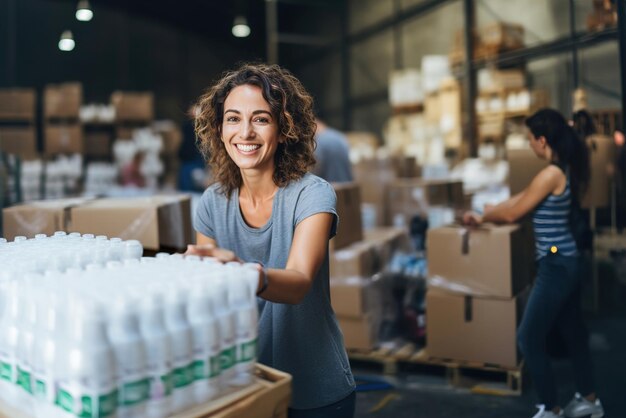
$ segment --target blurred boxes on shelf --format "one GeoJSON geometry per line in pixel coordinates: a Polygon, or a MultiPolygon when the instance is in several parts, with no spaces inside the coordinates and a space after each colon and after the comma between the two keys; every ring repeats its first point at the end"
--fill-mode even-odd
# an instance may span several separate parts
{"type": "Polygon", "coordinates": [[[70,82],[56,85],[52,84],[46,86],[44,90],[44,117],[47,119],[79,119],[80,109],[82,103],[83,91],[82,84],[78,82],[70,82]]]}
{"type": "MultiPolygon", "coordinates": [[[[495,22],[476,29],[474,32],[474,44],[473,59],[487,59],[496,57],[500,53],[522,48],[524,47],[524,27],[518,24],[503,22],[495,22]]],[[[452,50],[449,55],[451,65],[457,66],[465,61],[465,52],[464,30],[457,30],[452,50]]]]}
{"type": "Polygon", "coordinates": [[[83,144],[83,149],[84,155],[88,157],[107,158],[111,157],[112,153],[112,139],[110,134],[106,132],[85,132],[83,144]]]}
{"type": "Polygon", "coordinates": [[[161,150],[161,155],[172,156],[177,156],[180,145],[183,139],[183,134],[179,125],[172,121],[168,120],[163,120],[159,121],[155,121],[150,125],[153,131],[161,136],[163,140],[163,146],[161,150]]]}
{"type": "Polygon", "coordinates": [[[44,128],[44,151],[46,155],[64,154],[79,153],[83,153],[83,134],[82,125],[78,124],[47,124],[44,128]]]}
{"type": "Polygon", "coordinates": [[[363,231],[361,213],[361,204],[360,189],[358,183],[332,183],[337,197],[337,202],[336,206],[339,222],[337,234],[331,241],[332,248],[337,249],[343,248],[354,242],[360,241],[363,236],[363,231]]]}
{"type": "Polygon", "coordinates": [[[343,335],[345,348],[349,350],[370,350],[376,347],[378,343],[378,336],[380,328],[382,322],[380,317],[369,315],[365,315],[359,318],[343,317],[338,317],[338,323],[343,335]]]}
{"type": "Polygon", "coordinates": [[[430,356],[444,359],[478,363],[506,368],[518,368],[521,360],[517,344],[517,328],[522,316],[527,298],[527,291],[509,299],[497,299],[450,293],[436,289],[429,289],[426,296],[427,314],[427,349],[430,356]]]}
{"type": "Polygon", "coordinates": [[[37,150],[36,131],[34,127],[30,126],[16,126],[12,127],[4,126],[0,126],[0,151],[9,154],[13,154],[25,159],[29,159],[34,158],[38,155],[37,150]]]}
{"type": "Polygon", "coordinates": [[[588,32],[605,30],[607,28],[616,26],[618,19],[616,2],[609,0],[593,0],[593,9],[587,16],[586,23],[588,32]]]}
{"type": "Polygon", "coordinates": [[[154,119],[154,95],[150,92],[133,92],[117,91],[111,94],[111,103],[115,108],[116,121],[148,122],[154,119]]]}
{"type": "Polygon", "coordinates": [[[453,225],[428,230],[427,237],[429,275],[429,288],[440,288],[448,291],[471,295],[507,298],[513,297],[527,287],[532,278],[534,259],[534,250],[529,230],[519,225],[500,225],[486,224],[477,228],[471,228],[453,225]]]}
{"type": "Polygon", "coordinates": [[[3,89],[0,89],[0,120],[5,121],[35,121],[36,97],[36,93],[35,89],[27,88],[7,88],[3,89]]]}
{"type": "Polygon", "coordinates": [[[514,69],[502,70],[487,68],[489,69],[482,69],[477,72],[477,82],[479,91],[495,91],[510,89],[518,89],[526,87],[526,74],[524,70],[520,69],[514,69]]]}
{"type": "Polygon", "coordinates": [[[410,69],[396,70],[391,73],[389,81],[389,101],[392,108],[403,108],[419,106],[423,104],[424,94],[422,84],[422,77],[420,71],[417,69],[408,68],[410,69]]]}

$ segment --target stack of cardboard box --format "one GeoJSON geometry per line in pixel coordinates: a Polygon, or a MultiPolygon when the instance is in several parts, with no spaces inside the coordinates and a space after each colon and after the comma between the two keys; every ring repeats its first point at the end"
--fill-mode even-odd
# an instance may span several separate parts
{"type": "Polygon", "coordinates": [[[114,198],[92,199],[81,198],[39,201],[10,207],[3,210],[3,229],[4,237],[11,241],[16,236],[32,237],[40,232],[50,235],[59,230],[86,233],[139,240],[145,248],[150,250],[169,249],[181,250],[194,241],[191,220],[190,196],[186,195],[164,195],[138,198],[114,198]]]}
{"type": "Polygon", "coordinates": [[[70,154],[77,153],[82,154],[84,149],[83,144],[83,135],[82,126],[80,123],[79,116],[83,93],[82,84],[77,82],[72,82],[55,85],[47,85],[44,90],[44,151],[47,156],[53,156],[59,154],[70,154]]]}
{"type": "Polygon", "coordinates": [[[29,159],[37,157],[37,147],[35,123],[36,119],[36,93],[34,89],[2,89],[0,92],[0,122],[2,122],[0,129],[0,151],[5,153],[17,155],[24,159],[29,159]]]}
{"type": "Polygon", "coordinates": [[[494,365],[515,369],[520,363],[515,333],[523,312],[533,271],[533,249],[525,228],[515,225],[498,226],[486,225],[479,228],[466,228],[458,226],[450,226],[429,230],[427,239],[429,276],[427,299],[427,351],[431,357],[494,365]]]}
{"type": "Polygon", "coordinates": [[[131,139],[133,136],[133,130],[140,127],[147,127],[154,118],[154,95],[150,92],[136,92],[116,91],[112,93],[110,100],[115,109],[116,139],[131,139]]]}
{"type": "Polygon", "coordinates": [[[340,220],[337,235],[331,242],[330,254],[331,302],[343,333],[345,346],[349,349],[371,349],[377,344],[380,325],[382,320],[383,295],[384,289],[372,277],[383,270],[389,264],[395,250],[406,250],[408,246],[408,236],[406,230],[395,228],[378,228],[362,231],[360,188],[356,183],[333,184],[337,197],[337,212],[340,220]]]}

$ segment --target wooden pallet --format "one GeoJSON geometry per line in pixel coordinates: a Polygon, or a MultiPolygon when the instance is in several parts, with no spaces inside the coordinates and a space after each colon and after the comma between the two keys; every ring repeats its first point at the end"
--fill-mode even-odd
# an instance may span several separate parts
{"type": "Polygon", "coordinates": [[[516,368],[510,368],[497,365],[474,362],[468,362],[431,357],[425,349],[418,349],[411,343],[395,348],[381,348],[369,351],[357,350],[349,350],[348,355],[351,361],[382,365],[384,374],[395,374],[402,368],[417,372],[421,369],[428,368],[431,372],[435,371],[444,376],[448,385],[457,388],[463,388],[468,389],[474,393],[507,396],[518,396],[522,394],[523,373],[521,365],[516,368]]]}

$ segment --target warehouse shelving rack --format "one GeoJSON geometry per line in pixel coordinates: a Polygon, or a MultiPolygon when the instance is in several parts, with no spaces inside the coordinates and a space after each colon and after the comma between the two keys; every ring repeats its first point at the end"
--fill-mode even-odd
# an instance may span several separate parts
{"type": "MultiPolygon", "coordinates": [[[[607,42],[619,41],[620,60],[622,116],[620,126],[626,126],[624,109],[626,109],[626,74],[622,69],[626,68],[626,0],[617,0],[618,26],[595,32],[584,32],[576,31],[575,0],[569,0],[570,33],[555,40],[500,54],[487,60],[483,59],[466,60],[460,72],[456,74],[464,80],[464,88],[465,132],[469,142],[470,155],[475,156],[477,152],[478,138],[476,130],[477,118],[474,107],[477,91],[476,72],[488,64],[505,65],[515,65],[561,53],[572,53],[572,91],[579,86],[578,50],[607,42]]],[[[370,93],[357,96],[353,95],[350,86],[349,63],[351,47],[388,30],[394,30],[394,64],[396,68],[402,68],[402,56],[400,47],[402,40],[400,29],[402,24],[410,19],[425,15],[440,7],[458,0],[426,0],[410,7],[402,9],[400,0],[394,0],[394,14],[354,33],[349,34],[345,29],[340,41],[321,46],[310,53],[306,59],[301,60],[299,64],[304,66],[334,53],[340,53],[342,57],[342,91],[343,101],[341,109],[331,109],[336,111],[341,110],[344,130],[351,129],[351,110],[356,107],[364,106],[380,103],[388,100],[388,93],[386,88],[370,93]]],[[[466,57],[471,56],[474,49],[472,34],[475,28],[475,20],[476,0],[459,0],[463,2],[464,18],[464,49],[466,57]]],[[[344,0],[341,10],[344,29],[348,27],[348,0],[344,0]]],[[[269,52],[277,45],[278,36],[268,37],[268,57],[273,57],[269,52]]],[[[266,0],[267,4],[281,2],[292,2],[296,0],[266,0]]],[[[271,32],[271,14],[268,13],[268,36],[271,32]]]]}

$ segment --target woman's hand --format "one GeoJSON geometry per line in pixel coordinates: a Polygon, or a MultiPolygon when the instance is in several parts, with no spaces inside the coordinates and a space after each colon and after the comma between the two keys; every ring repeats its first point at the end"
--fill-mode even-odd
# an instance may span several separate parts
{"type": "Polygon", "coordinates": [[[193,255],[205,257],[213,257],[220,261],[224,263],[234,261],[240,262],[239,258],[232,251],[218,247],[210,243],[208,244],[192,245],[188,245],[186,250],[185,255],[193,255]]]}
{"type": "Polygon", "coordinates": [[[471,211],[467,211],[469,212],[464,213],[463,218],[462,220],[464,225],[474,226],[478,226],[482,224],[483,222],[483,217],[477,213],[471,211]]]}

